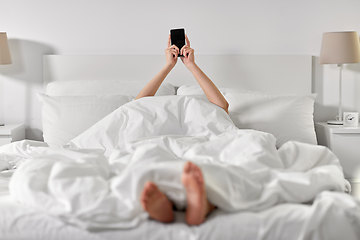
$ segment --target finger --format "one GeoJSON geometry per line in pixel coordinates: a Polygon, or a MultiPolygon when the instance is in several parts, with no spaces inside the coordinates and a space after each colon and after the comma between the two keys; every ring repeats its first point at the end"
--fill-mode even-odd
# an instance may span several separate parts
{"type": "Polygon", "coordinates": [[[183,54],[183,53],[188,47],[189,46],[185,45],[181,48],[180,52],[182,56],[183,54]]]}
{"type": "Polygon", "coordinates": [[[181,56],[182,54],[185,58],[186,56],[187,50],[188,49],[183,47],[181,51],[181,56]]]}
{"type": "Polygon", "coordinates": [[[178,56],[178,51],[174,49],[171,49],[170,51],[173,56],[176,57],[178,56]]]}
{"type": "Polygon", "coordinates": [[[170,50],[173,55],[176,54],[178,54],[178,51],[174,50],[176,49],[172,49],[170,50]]]}
{"type": "Polygon", "coordinates": [[[174,55],[178,55],[178,51],[177,53],[176,49],[167,48],[165,51],[166,55],[170,55],[174,57],[176,56],[174,55]]]}
{"type": "Polygon", "coordinates": [[[187,48],[186,55],[189,59],[190,57],[191,56],[194,54],[194,49],[190,48],[187,48]]]}
{"type": "Polygon", "coordinates": [[[185,45],[180,49],[182,50],[188,48],[190,48],[186,45],[185,45]]]}
{"type": "Polygon", "coordinates": [[[187,36],[187,34],[185,34],[186,44],[189,48],[190,46],[190,42],[187,36]]]}
{"type": "Polygon", "coordinates": [[[177,52],[176,49],[168,48],[165,50],[166,53],[171,52],[169,53],[176,52],[177,52]]]}
{"type": "Polygon", "coordinates": [[[180,49],[180,55],[183,55],[183,53],[185,45],[180,49]]]}
{"type": "Polygon", "coordinates": [[[193,49],[192,49],[187,46],[183,49],[183,54],[187,56],[188,56],[189,53],[193,52],[193,49]]]}
{"type": "Polygon", "coordinates": [[[171,37],[169,33],[169,35],[167,44],[167,48],[169,48],[171,45],[171,37]]]}
{"type": "Polygon", "coordinates": [[[173,45],[168,48],[173,49],[174,49],[178,51],[179,52],[180,52],[179,48],[175,45],[173,45]]]}
{"type": "Polygon", "coordinates": [[[190,58],[193,54],[194,52],[192,50],[190,53],[189,51],[188,58],[190,58]]]}

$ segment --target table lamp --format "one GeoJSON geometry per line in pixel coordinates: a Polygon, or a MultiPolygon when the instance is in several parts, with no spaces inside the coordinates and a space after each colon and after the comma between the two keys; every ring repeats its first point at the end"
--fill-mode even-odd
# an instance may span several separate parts
{"type": "Polygon", "coordinates": [[[329,32],[323,33],[320,57],[319,64],[337,64],[339,71],[339,113],[338,120],[334,121],[328,121],[327,124],[339,125],[343,125],[342,114],[342,74],[343,64],[350,63],[360,63],[360,50],[359,37],[356,31],[345,31],[341,32],[329,32]]]}
{"type": "MultiPolygon", "coordinates": [[[[10,64],[12,63],[11,58],[10,51],[8,45],[7,34],[4,32],[0,32],[0,65],[10,64]]],[[[0,122],[0,126],[3,126],[4,124],[2,122],[0,122]]],[[[0,121],[3,120],[1,119],[0,119],[0,121]]]]}

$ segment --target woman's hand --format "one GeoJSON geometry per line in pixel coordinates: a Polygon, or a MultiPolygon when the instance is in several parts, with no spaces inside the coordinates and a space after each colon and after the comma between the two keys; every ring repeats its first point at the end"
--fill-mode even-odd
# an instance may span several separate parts
{"type": "Polygon", "coordinates": [[[156,93],[158,89],[169,73],[176,64],[179,53],[179,50],[177,46],[173,45],[171,47],[171,43],[170,34],[169,36],[166,50],[165,51],[166,60],[166,64],[154,78],[142,89],[135,99],[137,99],[150,96],[154,96],[156,93]]]}
{"type": "Polygon", "coordinates": [[[185,35],[186,43],[186,45],[181,48],[180,53],[184,57],[180,57],[182,61],[188,69],[193,75],[203,90],[208,100],[212,103],[217,105],[222,108],[228,113],[228,109],[229,105],[228,103],[222,94],[216,86],[208,77],[197,65],[195,62],[194,55],[194,49],[190,48],[190,42],[187,36],[188,35],[185,35]]]}
{"type": "Polygon", "coordinates": [[[189,68],[190,65],[195,64],[194,49],[190,48],[190,42],[187,36],[188,35],[185,35],[186,45],[183,46],[180,51],[180,54],[184,56],[182,57],[181,58],[182,62],[186,65],[185,66],[189,68]]]}
{"type": "Polygon", "coordinates": [[[175,45],[171,45],[171,39],[169,34],[169,36],[167,46],[166,51],[165,49],[166,60],[166,64],[172,67],[174,67],[176,65],[178,56],[180,51],[179,48],[175,45]]]}

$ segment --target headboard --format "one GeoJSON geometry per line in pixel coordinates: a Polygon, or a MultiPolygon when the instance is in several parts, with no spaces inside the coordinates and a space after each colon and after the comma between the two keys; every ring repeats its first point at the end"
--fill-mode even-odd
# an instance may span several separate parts
{"type": "MultiPolygon", "coordinates": [[[[197,55],[194,60],[218,87],[240,88],[278,94],[282,93],[303,94],[309,94],[312,90],[312,56],[308,55],[197,55]]],[[[45,55],[43,60],[44,72],[44,88],[49,83],[55,81],[84,80],[111,80],[134,81],[150,81],[165,64],[165,56],[161,55],[45,55]]],[[[196,81],[179,59],[177,65],[165,80],[175,86],[180,86],[186,84],[196,84],[196,81]]]]}

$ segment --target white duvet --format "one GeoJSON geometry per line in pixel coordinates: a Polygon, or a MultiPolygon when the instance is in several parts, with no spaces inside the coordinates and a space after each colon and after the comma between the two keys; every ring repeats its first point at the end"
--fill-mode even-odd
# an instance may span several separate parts
{"type": "Polygon", "coordinates": [[[52,148],[29,141],[17,142],[1,148],[3,163],[22,162],[11,178],[9,187],[12,198],[24,205],[34,208],[86,229],[133,228],[149,217],[141,207],[139,198],[145,182],[152,181],[180,208],[186,207],[186,195],[180,180],[183,164],[189,160],[200,166],[203,172],[209,201],[223,210],[233,212],[245,210],[260,211],[283,202],[298,203],[305,203],[313,201],[317,194],[323,190],[344,191],[349,190],[349,184],[344,178],[338,159],[327,148],[296,142],[287,142],[278,149],[275,146],[276,139],[270,134],[251,130],[240,130],[235,127],[226,112],[204,99],[187,96],[144,98],[124,105],[73,140],[63,148],[52,148]]]}

